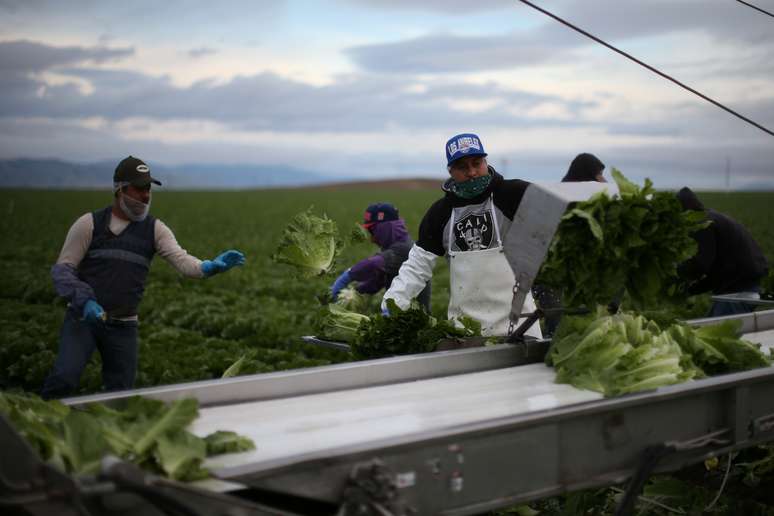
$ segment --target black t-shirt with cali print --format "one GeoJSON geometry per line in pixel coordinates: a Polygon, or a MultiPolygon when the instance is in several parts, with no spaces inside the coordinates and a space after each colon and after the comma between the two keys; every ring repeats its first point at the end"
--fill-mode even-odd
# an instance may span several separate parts
{"type": "Polygon", "coordinates": [[[493,178],[488,188],[478,196],[471,199],[463,199],[448,191],[445,196],[434,203],[427,211],[420,225],[417,245],[423,249],[439,256],[445,255],[450,247],[452,251],[484,250],[499,244],[494,224],[499,224],[501,237],[505,235],[503,224],[512,220],[529,183],[518,179],[506,180],[490,166],[489,171],[493,178]],[[452,242],[449,242],[449,224],[453,208],[458,208],[455,212],[454,225],[452,232],[452,242]],[[494,205],[494,211],[489,208],[490,195],[494,205]]]}

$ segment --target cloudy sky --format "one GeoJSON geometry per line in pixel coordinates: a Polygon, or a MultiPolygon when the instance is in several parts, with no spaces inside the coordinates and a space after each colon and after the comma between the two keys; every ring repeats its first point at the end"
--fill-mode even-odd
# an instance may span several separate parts
{"type": "MultiPolygon", "coordinates": [[[[479,133],[493,164],[508,177],[558,181],[577,152],[592,152],[638,181],[649,175],[659,187],[724,188],[728,167],[733,187],[774,183],[774,138],[585,38],[515,0],[435,0],[223,1],[0,0],[0,158],[57,158],[81,162],[118,159],[130,153],[160,164],[208,163],[290,165],[334,176],[371,178],[445,175],[444,142],[455,132],[479,133]]],[[[774,19],[732,0],[534,0],[541,5],[773,130],[774,120],[774,19]]],[[[754,0],[757,6],[774,12],[774,0],[754,0]]]]}

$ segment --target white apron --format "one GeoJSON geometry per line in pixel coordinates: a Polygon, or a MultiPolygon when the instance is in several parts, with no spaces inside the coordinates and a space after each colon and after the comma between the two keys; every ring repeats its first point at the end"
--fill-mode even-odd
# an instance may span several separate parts
{"type": "MultiPolygon", "coordinates": [[[[449,232],[450,298],[448,312],[449,319],[467,316],[481,322],[483,336],[504,336],[508,334],[510,322],[509,316],[512,302],[515,279],[513,272],[505,257],[498,223],[494,210],[494,205],[490,196],[488,203],[498,244],[482,250],[451,251],[452,244],[455,240],[453,229],[456,209],[452,209],[449,232]]],[[[522,309],[522,313],[529,313],[537,309],[530,292],[528,293],[522,309]]],[[[538,321],[526,332],[526,335],[543,338],[538,321]]],[[[524,317],[518,323],[524,322],[524,317]]]]}

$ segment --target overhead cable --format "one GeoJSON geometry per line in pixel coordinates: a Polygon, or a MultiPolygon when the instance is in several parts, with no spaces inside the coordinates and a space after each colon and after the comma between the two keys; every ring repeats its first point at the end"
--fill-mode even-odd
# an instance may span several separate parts
{"type": "Polygon", "coordinates": [[[517,0],[563,24],[604,46],[644,67],[662,77],[672,82],[707,101],[735,116],[774,137],[774,132],[717,101],[707,96],[650,65],[619,49],[609,44],[601,39],[527,0],[517,0]]]}
{"type": "Polygon", "coordinates": [[[741,0],[736,1],[756,10],[773,18],[774,18],[774,14],[745,1],[741,0]]]}

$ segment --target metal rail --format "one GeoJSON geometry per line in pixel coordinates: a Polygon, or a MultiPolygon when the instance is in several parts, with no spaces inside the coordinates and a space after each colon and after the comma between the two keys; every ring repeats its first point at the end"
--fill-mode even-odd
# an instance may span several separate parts
{"type": "Polygon", "coordinates": [[[202,407],[291,397],[383,385],[485,371],[542,361],[549,342],[544,340],[511,345],[500,345],[369,360],[287,371],[249,375],[239,377],[186,383],[68,398],[61,401],[69,405],[81,405],[94,402],[118,403],[123,399],[139,395],[168,402],[178,399],[195,397],[202,407]]]}

